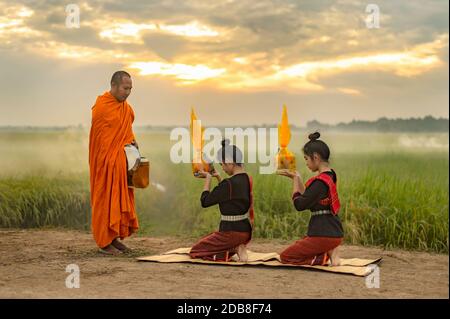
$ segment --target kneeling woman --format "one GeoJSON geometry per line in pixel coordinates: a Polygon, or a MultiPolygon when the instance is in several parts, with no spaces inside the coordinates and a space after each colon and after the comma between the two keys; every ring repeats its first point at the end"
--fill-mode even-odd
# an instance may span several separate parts
{"type": "Polygon", "coordinates": [[[221,214],[221,219],[219,230],[208,235],[203,238],[193,246],[190,252],[191,258],[199,258],[216,261],[229,261],[233,256],[232,260],[247,261],[246,244],[251,240],[253,217],[252,182],[251,178],[244,170],[242,163],[242,152],[235,145],[229,145],[229,140],[222,141],[222,147],[218,152],[217,156],[223,170],[231,177],[221,181],[219,173],[212,174],[218,179],[219,183],[211,192],[210,187],[212,176],[206,172],[200,172],[200,177],[206,178],[204,188],[204,190],[201,195],[201,205],[205,208],[218,204],[221,214]]]}
{"type": "Polygon", "coordinates": [[[293,193],[292,197],[295,208],[299,211],[310,209],[312,215],[309,223],[307,235],[302,239],[297,241],[282,252],[280,255],[282,263],[301,265],[325,265],[330,264],[335,266],[340,264],[337,248],[343,241],[343,230],[341,222],[338,216],[340,205],[336,187],[337,178],[334,170],[329,168],[329,161],[330,151],[326,143],[318,139],[321,134],[317,132],[309,135],[310,141],[305,144],[303,148],[304,156],[307,167],[314,172],[318,172],[318,174],[310,179],[304,184],[299,173],[285,171],[278,173],[293,179],[293,193]]]}

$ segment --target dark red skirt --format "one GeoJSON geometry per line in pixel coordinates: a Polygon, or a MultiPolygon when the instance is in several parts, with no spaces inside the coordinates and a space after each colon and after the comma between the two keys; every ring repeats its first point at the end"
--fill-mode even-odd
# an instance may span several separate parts
{"type": "Polygon", "coordinates": [[[322,237],[309,237],[307,236],[302,239],[297,241],[283,251],[280,255],[281,261],[282,263],[299,265],[326,265],[329,259],[327,252],[339,246],[342,242],[344,238],[322,237]]]}
{"type": "Polygon", "coordinates": [[[236,253],[237,247],[243,244],[247,244],[251,238],[251,233],[249,232],[223,231],[225,232],[214,232],[202,238],[191,248],[190,255],[191,258],[199,258],[214,261],[228,261],[236,253]]]}

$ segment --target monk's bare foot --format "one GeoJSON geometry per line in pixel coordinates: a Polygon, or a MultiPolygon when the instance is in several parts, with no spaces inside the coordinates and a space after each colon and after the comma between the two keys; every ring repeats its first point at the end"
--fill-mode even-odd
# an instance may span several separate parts
{"type": "Polygon", "coordinates": [[[115,239],[114,239],[111,245],[113,246],[120,251],[125,253],[127,252],[131,252],[131,249],[129,248],[124,244],[117,238],[115,239]]]}
{"type": "Polygon", "coordinates": [[[336,248],[328,252],[328,254],[330,257],[330,266],[338,266],[342,263],[341,262],[339,254],[339,247],[336,247],[336,248]]]}
{"type": "Polygon", "coordinates": [[[107,255],[112,255],[117,256],[115,255],[120,255],[122,252],[114,247],[114,246],[110,244],[111,245],[105,246],[107,247],[101,248],[99,250],[100,252],[107,255]]]}
{"type": "Polygon", "coordinates": [[[247,262],[248,261],[248,257],[246,247],[245,245],[240,245],[237,250],[237,254],[239,258],[239,261],[243,262],[247,262]]]}

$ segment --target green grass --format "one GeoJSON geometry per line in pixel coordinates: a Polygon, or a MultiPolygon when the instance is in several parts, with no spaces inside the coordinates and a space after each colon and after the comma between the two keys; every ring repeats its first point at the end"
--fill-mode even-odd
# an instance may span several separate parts
{"type": "Polygon", "coordinates": [[[86,183],[89,183],[88,178],[81,178],[78,176],[61,176],[47,177],[37,175],[19,179],[13,178],[3,178],[0,182],[0,227],[21,227],[25,228],[34,227],[41,227],[50,225],[59,226],[67,226],[82,229],[87,229],[90,221],[90,204],[89,191],[86,187],[86,183]]]}
{"type": "MultiPolygon", "coordinates": [[[[333,155],[331,165],[338,173],[338,187],[342,205],[341,214],[347,243],[448,253],[448,197],[449,193],[448,148],[438,149],[402,147],[394,134],[347,134],[330,134],[328,141],[332,149],[333,155]]],[[[87,155],[87,132],[40,133],[0,133],[0,150],[9,156],[0,159],[2,170],[0,174],[0,227],[30,227],[61,226],[87,230],[90,226],[89,181],[87,155]]],[[[201,209],[199,199],[204,181],[192,177],[190,164],[172,164],[169,159],[170,141],[165,133],[138,133],[141,148],[151,163],[151,180],[166,186],[166,192],[159,191],[154,187],[136,191],[136,207],[140,221],[140,234],[144,236],[167,235],[200,236],[217,228],[219,219],[218,207],[201,209]]],[[[279,176],[258,174],[258,167],[253,164],[245,167],[253,175],[256,219],[255,237],[268,238],[297,239],[305,234],[309,218],[309,212],[296,212],[290,199],[292,185],[289,179],[279,176]]],[[[294,135],[291,149],[297,153],[299,169],[305,181],[313,175],[305,167],[299,152],[304,137],[294,135]]],[[[448,135],[416,135],[411,137],[431,137],[443,141],[448,140],[448,135]]]]}

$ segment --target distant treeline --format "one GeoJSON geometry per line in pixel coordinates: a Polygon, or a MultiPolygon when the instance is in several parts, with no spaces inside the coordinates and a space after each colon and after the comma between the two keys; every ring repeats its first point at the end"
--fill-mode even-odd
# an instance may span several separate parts
{"type": "MultiPolygon", "coordinates": [[[[435,118],[432,116],[425,116],[424,118],[390,119],[383,117],[375,121],[369,121],[355,120],[346,123],[330,124],[322,123],[316,120],[308,121],[306,127],[298,126],[291,124],[291,129],[294,131],[298,130],[303,131],[311,131],[315,130],[326,131],[365,132],[449,132],[449,119],[443,118],[435,118]]],[[[89,127],[81,125],[61,126],[50,126],[46,127],[36,126],[0,126],[0,132],[5,131],[55,131],[78,130],[88,130],[89,127]]],[[[141,126],[134,126],[134,130],[139,131],[169,131],[178,126],[145,125],[141,126]]],[[[251,127],[257,128],[259,127],[274,128],[278,127],[276,123],[270,124],[265,123],[261,125],[252,125],[242,126],[242,128],[251,127]]],[[[237,127],[234,125],[215,126],[216,128],[223,129],[230,127],[237,127]]],[[[184,127],[189,128],[186,124],[184,127]]]]}
{"type": "Polygon", "coordinates": [[[321,123],[315,120],[307,123],[307,130],[326,130],[349,131],[389,132],[449,132],[449,119],[441,118],[435,118],[431,116],[427,116],[423,118],[389,119],[384,117],[374,121],[368,121],[354,120],[348,123],[341,123],[334,125],[332,125],[321,123]]]}
{"type": "MultiPolygon", "coordinates": [[[[449,119],[443,118],[435,118],[432,116],[426,116],[422,118],[390,119],[383,117],[375,121],[369,121],[355,120],[345,123],[339,123],[334,125],[330,124],[322,123],[316,120],[307,122],[306,127],[298,126],[291,124],[291,129],[294,131],[298,130],[303,131],[321,130],[322,131],[350,131],[383,132],[449,132],[449,119]]],[[[140,126],[139,129],[146,130],[157,130],[172,129],[172,127],[156,126],[140,126]]],[[[278,127],[276,123],[270,124],[265,123],[261,125],[252,125],[246,126],[257,128],[259,127],[274,128],[278,127]]],[[[230,125],[228,126],[215,126],[220,129],[224,129],[227,127],[234,127],[234,125],[230,125]]]]}
{"type": "Polygon", "coordinates": [[[33,126],[29,125],[15,126],[11,125],[5,126],[0,126],[0,132],[4,131],[15,132],[27,132],[31,131],[42,132],[75,131],[82,130],[86,130],[87,128],[80,124],[79,125],[59,126],[33,126]]]}

